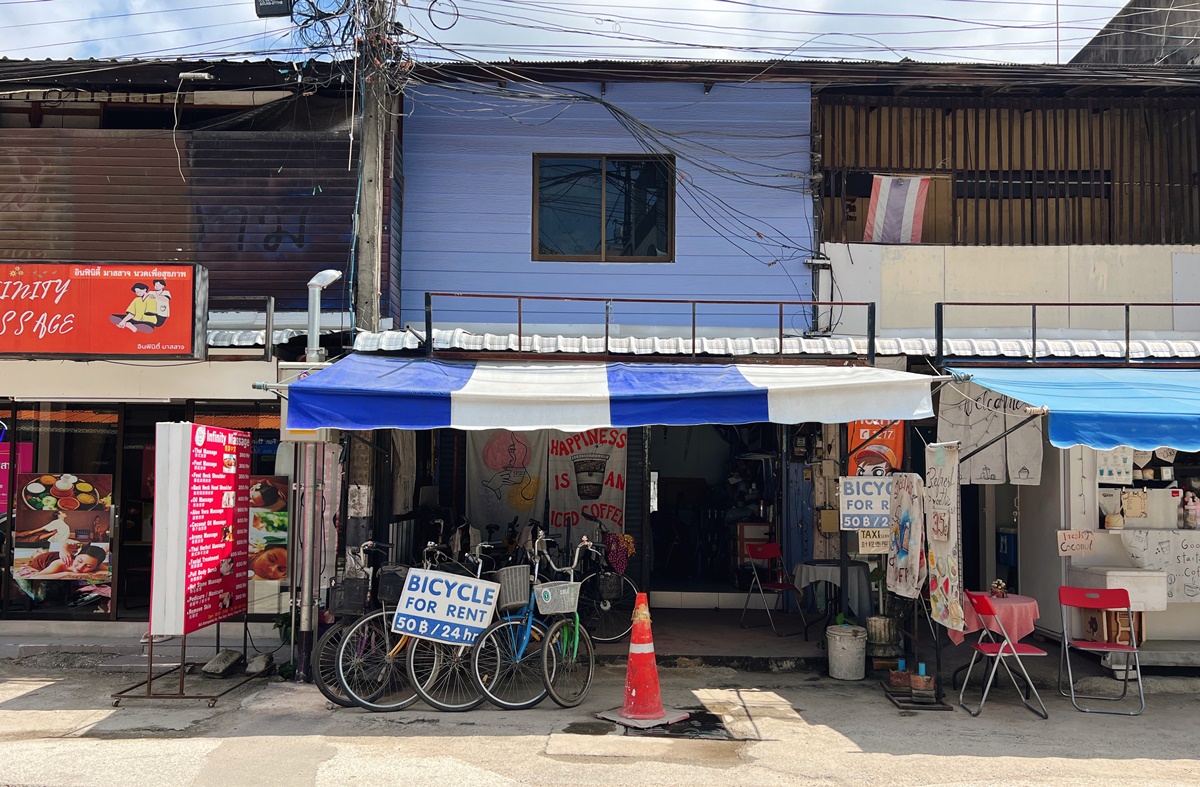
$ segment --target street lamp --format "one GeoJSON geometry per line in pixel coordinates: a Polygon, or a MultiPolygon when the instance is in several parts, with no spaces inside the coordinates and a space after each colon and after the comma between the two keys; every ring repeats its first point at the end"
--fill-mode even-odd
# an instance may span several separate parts
{"type": "Polygon", "coordinates": [[[321,294],[324,289],[341,278],[342,272],[331,269],[326,269],[313,276],[308,283],[308,307],[307,316],[308,328],[305,361],[314,363],[322,361],[322,352],[319,339],[321,306],[321,294]]]}

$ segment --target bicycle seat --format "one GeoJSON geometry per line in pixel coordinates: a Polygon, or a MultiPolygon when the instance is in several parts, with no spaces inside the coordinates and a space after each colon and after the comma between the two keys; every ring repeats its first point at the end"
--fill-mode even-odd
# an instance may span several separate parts
{"type": "Polygon", "coordinates": [[[485,530],[488,536],[490,541],[492,537],[500,528],[500,526],[496,524],[490,524],[485,527],[485,530]]]}

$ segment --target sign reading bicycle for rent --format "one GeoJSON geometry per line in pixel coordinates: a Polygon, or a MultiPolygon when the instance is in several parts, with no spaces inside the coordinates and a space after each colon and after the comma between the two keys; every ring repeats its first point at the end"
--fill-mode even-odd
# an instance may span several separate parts
{"type": "Polygon", "coordinates": [[[392,625],[392,632],[449,644],[472,644],[491,622],[497,601],[500,585],[494,582],[437,571],[413,568],[409,570],[402,595],[392,625]]]}
{"type": "Polygon", "coordinates": [[[867,477],[852,476],[839,478],[839,498],[840,530],[866,530],[886,528],[890,530],[889,508],[892,482],[891,477],[867,477]]]}

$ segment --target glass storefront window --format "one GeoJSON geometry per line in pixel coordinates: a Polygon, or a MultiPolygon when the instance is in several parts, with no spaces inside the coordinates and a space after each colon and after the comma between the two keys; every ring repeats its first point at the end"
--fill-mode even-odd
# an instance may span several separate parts
{"type": "Polygon", "coordinates": [[[12,512],[7,527],[9,549],[4,561],[8,577],[4,587],[6,611],[28,611],[58,617],[89,618],[111,618],[114,565],[113,509],[118,475],[119,411],[116,407],[79,404],[21,404],[15,408],[7,437],[9,455],[16,454],[18,473],[10,471],[12,512]]]}

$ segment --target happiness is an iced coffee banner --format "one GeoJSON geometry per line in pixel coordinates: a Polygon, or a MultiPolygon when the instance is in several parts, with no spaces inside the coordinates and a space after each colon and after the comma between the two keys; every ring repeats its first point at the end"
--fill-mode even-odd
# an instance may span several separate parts
{"type": "Polygon", "coordinates": [[[587,535],[594,540],[597,520],[610,532],[621,533],[624,529],[628,432],[624,429],[600,428],[573,433],[550,431],[549,446],[549,478],[550,524],[553,532],[570,531],[571,542],[577,543],[580,536],[587,535]]]}

